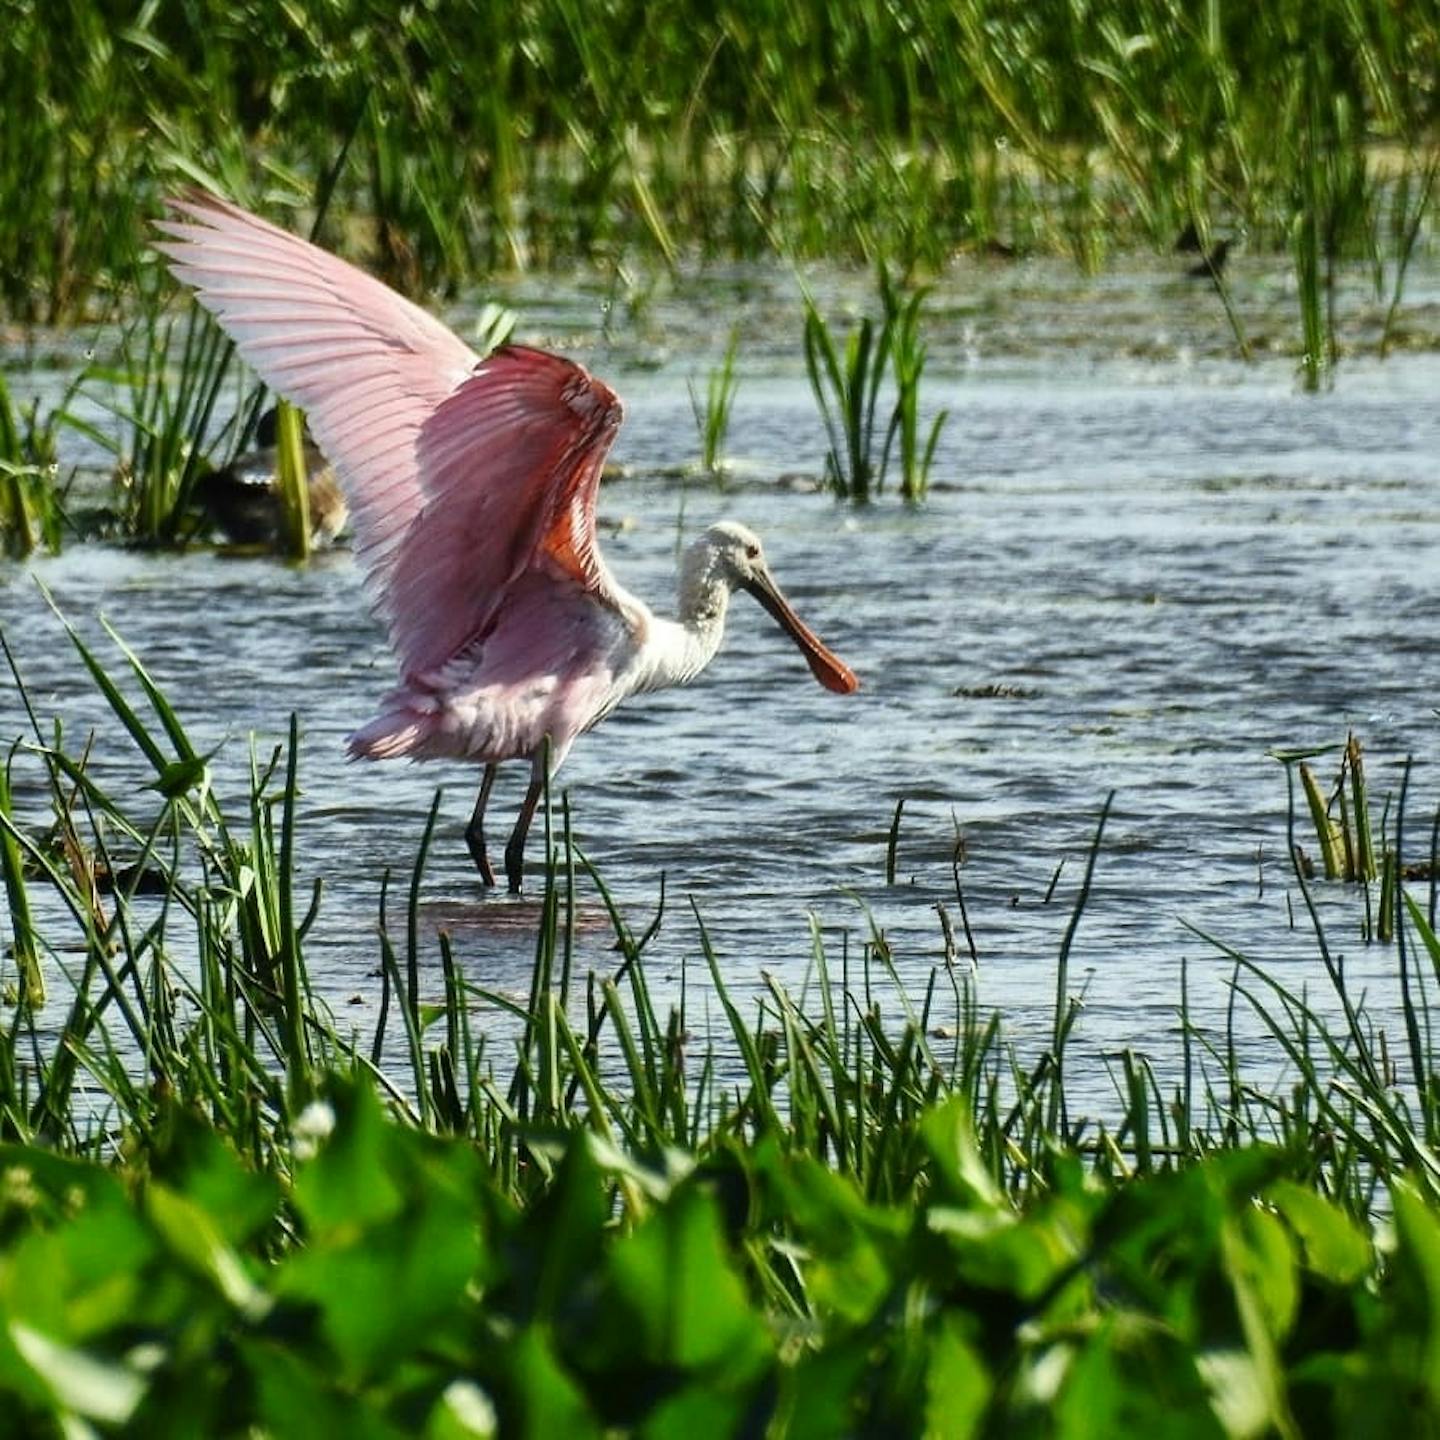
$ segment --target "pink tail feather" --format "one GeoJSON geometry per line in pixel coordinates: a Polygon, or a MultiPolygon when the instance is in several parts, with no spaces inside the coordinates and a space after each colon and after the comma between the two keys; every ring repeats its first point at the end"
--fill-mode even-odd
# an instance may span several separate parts
{"type": "Polygon", "coordinates": [[[413,755],[422,748],[429,735],[428,717],[405,711],[392,711],[379,716],[347,738],[347,748],[351,758],[388,759],[413,755]]]}

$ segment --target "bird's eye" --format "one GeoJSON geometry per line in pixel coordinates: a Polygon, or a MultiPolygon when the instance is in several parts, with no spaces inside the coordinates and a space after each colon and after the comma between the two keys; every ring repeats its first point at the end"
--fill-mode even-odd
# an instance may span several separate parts
{"type": "Polygon", "coordinates": [[[760,548],[758,544],[751,543],[746,546],[745,550],[745,554],[748,559],[753,560],[759,558],[760,552],[760,548]]]}

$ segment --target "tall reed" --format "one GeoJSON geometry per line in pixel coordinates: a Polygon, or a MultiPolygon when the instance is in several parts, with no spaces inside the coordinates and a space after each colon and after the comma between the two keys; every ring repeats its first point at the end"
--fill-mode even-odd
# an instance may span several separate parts
{"type": "MultiPolygon", "coordinates": [[[[414,292],[450,291],[493,270],[588,260],[610,270],[638,254],[672,269],[690,256],[821,256],[940,268],[956,248],[1065,251],[1092,269],[1117,247],[1141,242],[1164,250],[1196,215],[1292,259],[1300,302],[1296,345],[1308,383],[1321,384],[1335,354],[1335,269],[1350,259],[1378,265],[1388,216],[1399,207],[1422,227],[1433,198],[1422,177],[1435,123],[1430,67],[1440,25],[1429,6],[1396,11],[1381,0],[1285,0],[1249,11],[1141,0],[1120,17],[1102,8],[1003,14],[972,0],[895,11],[876,0],[791,13],[617,3],[600,12],[569,4],[517,9],[479,0],[473,14],[487,42],[467,45],[444,15],[421,6],[385,16],[346,0],[301,19],[280,0],[152,6],[121,22],[90,0],[63,9],[23,4],[0,40],[0,80],[12,118],[0,145],[0,304],[24,321],[107,314],[134,271],[144,215],[180,173],[266,203],[309,204],[317,175],[362,222],[344,233],[392,281],[414,292]],[[1382,182],[1372,161],[1380,146],[1407,157],[1399,180],[1382,182]]],[[[1409,270],[1403,257],[1391,272],[1395,297],[1409,270]]]]}

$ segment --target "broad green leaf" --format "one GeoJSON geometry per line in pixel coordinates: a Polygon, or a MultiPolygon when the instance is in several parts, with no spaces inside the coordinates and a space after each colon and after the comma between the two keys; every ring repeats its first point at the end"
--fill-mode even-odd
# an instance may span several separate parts
{"type": "Polygon", "coordinates": [[[616,1243],[608,1267],[617,1297],[628,1309],[628,1343],[652,1363],[688,1370],[721,1367],[747,1374],[763,1363],[770,1347],[764,1323],[749,1305],[747,1295],[727,1256],[722,1228],[714,1200],[697,1187],[683,1187],[629,1236],[616,1243]]]}
{"type": "Polygon", "coordinates": [[[334,1131],[315,1156],[299,1167],[294,1184],[295,1202],[308,1226],[317,1234],[336,1229],[376,1223],[397,1215],[404,1204],[400,1186],[390,1172],[390,1158],[398,1142],[395,1127],[388,1125],[369,1086],[356,1085],[337,1086],[332,1101],[337,1115],[334,1131]]]}
{"type": "Polygon", "coordinates": [[[1370,1271],[1374,1262],[1372,1244],[1360,1226],[1334,1204],[1312,1190],[1289,1180],[1278,1180],[1267,1189],[1266,1195],[1299,1239],[1305,1265],[1325,1279],[1342,1286],[1356,1283],[1370,1271]]]}
{"type": "Polygon", "coordinates": [[[518,1412],[513,1420],[506,1415],[505,1433],[529,1440],[552,1440],[552,1436],[572,1440],[587,1440],[602,1433],[580,1387],[557,1361],[545,1326],[532,1325],[517,1336],[502,1367],[508,1380],[514,1409],[518,1412]]]}
{"type": "Polygon", "coordinates": [[[1418,1348],[1414,1373],[1428,1388],[1431,1405],[1440,1402],[1440,1214],[1409,1185],[1401,1184],[1393,1188],[1397,1247],[1392,1263],[1397,1277],[1390,1293],[1402,1308],[1393,1319],[1408,1332],[1407,1341],[1418,1348]]]}
{"type": "Polygon", "coordinates": [[[720,1436],[741,1433],[750,1397],[742,1393],[721,1393],[707,1380],[695,1380],[681,1392],[662,1400],[654,1406],[637,1429],[646,1440],[693,1440],[699,1436],[720,1436]]]}
{"type": "Polygon", "coordinates": [[[866,1330],[837,1334],[832,1332],[822,1347],[801,1352],[798,1359],[781,1370],[780,1422],[776,1428],[788,1440],[830,1440],[836,1436],[856,1433],[855,1419],[867,1374],[873,1363],[874,1339],[866,1330]]]}
{"type": "MultiPolygon", "coordinates": [[[[113,1326],[139,1318],[136,1313],[146,1301],[146,1268],[157,1250],[154,1238],[136,1215],[130,1201],[110,1176],[104,1176],[107,1184],[88,1193],[76,1186],[71,1203],[81,1202],[81,1208],[67,1217],[62,1196],[45,1209],[44,1222],[14,1242],[6,1263],[0,1264],[0,1314],[25,1322],[40,1331],[68,1343],[84,1343],[113,1326]]],[[[24,1167],[12,1166],[6,1172],[13,1193],[16,1174],[31,1173],[24,1167]]],[[[47,1167],[38,1166],[34,1174],[42,1175],[47,1167]]]]}
{"type": "Polygon", "coordinates": [[[241,1244],[274,1219],[279,1200],[279,1187],[273,1177],[250,1170],[214,1127],[178,1106],[169,1121],[164,1145],[151,1159],[151,1174],[200,1207],[209,1216],[227,1243],[241,1244]]]}
{"type": "Polygon", "coordinates": [[[1145,1317],[1122,1311],[1102,1317],[1071,1356],[1058,1397],[1049,1409],[1055,1418],[1055,1434],[1069,1440],[1107,1440],[1120,1436],[1152,1435],[1170,1440],[1218,1440],[1225,1432],[1214,1411],[1191,1354],[1168,1330],[1145,1317]]]}
{"type": "Polygon", "coordinates": [[[801,1237],[809,1258],[803,1269],[804,1283],[811,1303],[820,1315],[836,1314],[861,1324],[890,1291],[910,1217],[867,1205],[852,1181],[805,1157],[787,1159],[770,1172],[775,1192],[769,1203],[786,1219],[786,1230],[801,1237]]]}
{"type": "Polygon", "coordinates": [[[1279,1345],[1290,1333],[1299,1301],[1299,1291],[1295,1248],[1289,1233],[1272,1213],[1247,1203],[1237,1214],[1238,1229],[1244,1238],[1243,1255],[1232,1254],[1232,1263],[1242,1264],[1254,1286],[1256,1296],[1264,1312],[1268,1331],[1279,1345]]]}
{"type": "Polygon", "coordinates": [[[156,1181],[146,1188],[145,1207],[151,1221],[174,1255],[192,1270],[208,1279],[230,1305],[251,1322],[261,1320],[271,1307],[271,1299],[251,1278],[238,1254],[227,1244],[214,1220],[200,1206],[156,1181]]]}
{"type": "Polygon", "coordinates": [[[991,1392],[991,1380],[984,1364],[965,1337],[963,1323],[956,1314],[941,1317],[931,1342],[926,1377],[925,1434],[935,1440],[960,1440],[978,1433],[991,1392]]]}
{"type": "Polygon", "coordinates": [[[522,1311],[527,1318],[550,1319],[566,1311],[576,1295],[597,1281],[605,1236],[610,1217],[602,1176],[586,1143],[569,1144],[549,1192],[529,1211],[514,1238],[524,1255],[515,1266],[523,1298],[522,1311]]]}
{"type": "Polygon", "coordinates": [[[298,1436],[318,1440],[400,1440],[414,1431],[388,1421],[374,1402],[340,1388],[331,1373],[308,1362],[293,1345],[246,1340],[239,1349],[254,1387],[255,1432],[274,1437],[298,1436]]]}
{"type": "Polygon", "coordinates": [[[972,1121],[967,1104],[958,1096],[927,1112],[920,1122],[920,1133],[935,1165],[940,1184],[939,1193],[952,1203],[1008,1210],[1008,1205],[983,1159],[975,1142],[972,1121]]]}
{"type": "Polygon", "coordinates": [[[923,1222],[929,1232],[944,1241],[948,1252],[947,1270],[970,1284],[1032,1300],[1080,1259],[1086,1229],[1083,1217],[1069,1201],[1057,1199],[1036,1207],[1032,1213],[1021,1218],[1008,1209],[965,1209],[949,1206],[933,1206],[923,1211],[923,1222]]]}
{"type": "Polygon", "coordinates": [[[1264,1402],[1267,1422],[1286,1440],[1291,1440],[1299,1433],[1290,1410],[1286,1380],[1279,1353],[1279,1342],[1293,1312],[1294,1264],[1284,1230],[1272,1216],[1253,1210],[1244,1216],[1228,1216],[1220,1228],[1220,1250],[1224,1271],[1230,1283],[1246,1347],[1264,1402]]]}
{"type": "Polygon", "coordinates": [[[475,1215],[436,1187],[405,1212],[381,1224],[330,1232],[294,1254],[283,1266],[276,1286],[279,1294],[312,1302],[320,1312],[322,1329],[345,1373],[353,1377],[372,1376],[434,1342],[437,1328],[461,1316],[463,1297],[479,1266],[482,1249],[475,1215]]]}

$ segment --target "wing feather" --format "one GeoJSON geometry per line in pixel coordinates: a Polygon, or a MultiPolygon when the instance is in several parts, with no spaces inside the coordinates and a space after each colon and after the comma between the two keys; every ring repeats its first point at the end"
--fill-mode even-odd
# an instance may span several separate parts
{"type": "Polygon", "coordinates": [[[609,576],[595,541],[595,512],[601,469],[623,414],[614,393],[567,359],[527,347],[506,346],[483,361],[444,326],[376,280],[326,252],[216,197],[193,191],[168,202],[179,219],[164,220],[158,248],[236,343],[240,354],[275,390],[306,410],[315,439],[335,468],[350,502],[356,544],[406,676],[434,671],[487,633],[505,599],[523,573],[537,568],[558,585],[577,586],[604,604],[623,609],[626,598],[609,576]]]}
{"type": "Polygon", "coordinates": [[[178,279],[189,285],[236,343],[240,354],[274,390],[306,409],[312,433],[337,472],[346,491],[358,550],[367,555],[373,580],[381,582],[395,542],[425,504],[414,441],[425,422],[474,369],[480,358],[446,327],[378,281],[329,253],[215,196],[194,189],[167,202],[177,217],[158,226],[167,238],[157,244],[178,279]]]}
{"type": "Polygon", "coordinates": [[[619,402],[608,388],[567,359],[527,347],[509,346],[494,353],[435,413],[420,434],[419,455],[429,503],[399,547],[383,599],[406,674],[431,671],[485,635],[511,587],[529,569],[540,568],[558,584],[577,586],[604,604],[620,607],[623,600],[599,553],[595,535],[595,511],[602,465],[623,416],[619,402]],[[569,547],[554,544],[556,526],[579,542],[569,547]]]}

